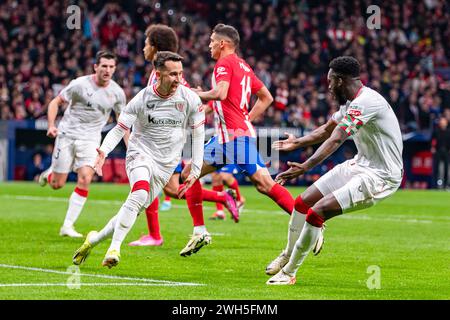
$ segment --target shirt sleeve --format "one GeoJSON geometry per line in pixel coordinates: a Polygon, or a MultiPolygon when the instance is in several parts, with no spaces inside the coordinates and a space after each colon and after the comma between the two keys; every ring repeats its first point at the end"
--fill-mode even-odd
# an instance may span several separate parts
{"type": "Polygon", "coordinates": [[[333,114],[331,118],[333,120],[337,123],[338,123],[342,120],[345,115],[345,105],[341,105],[339,110],[334,113],[333,114]]]}
{"type": "Polygon", "coordinates": [[[116,114],[120,114],[122,112],[126,105],[126,97],[124,91],[121,89],[119,90],[118,99],[115,105],[114,106],[114,110],[116,114]]]}
{"type": "Polygon", "coordinates": [[[189,106],[191,111],[189,115],[189,126],[193,129],[194,129],[205,124],[205,114],[204,107],[201,101],[201,100],[197,94],[194,94],[193,98],[191,99],[190,104],[189,106]]]}
{"type": "Polygon", "coordinates": [[[59,95],[63,100],[67,102],[71,100],[72,100],[73,94],[79,91],[79,81],[76,80],[78,79],[74,79],[64,88],[60,91],[59,95]]]}
{"type": "Polygon", "coordinates": [[[223,59],[217,63],[214,70],[214,75],[216,84],[217,84],[221,81],[231,82],[232,71],[232,67],[228,61],[224,59],[223,59]]]}
{"type": "Polygon", "coordinates": [[[352,102],[347,109],[345,114],[339,122],[338,126],[346,132],[348,136],[356,134],[361,127],[366,124],[374,118],[375,118],[380,107],[376,106],[363,106],[357,103],[352,102]]]}

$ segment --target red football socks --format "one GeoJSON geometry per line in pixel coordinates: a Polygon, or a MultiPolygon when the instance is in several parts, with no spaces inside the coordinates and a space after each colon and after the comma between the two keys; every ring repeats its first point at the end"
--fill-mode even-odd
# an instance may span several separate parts
{"type": "MultiPolygon", "coordinates": [[[[224,190],[224,186],[222,184],[220,185],[216,185],[212,187],[212,190],[216,192],[222,192],[224,190]]],[[[219,211],[223,211],[224,206],[223,205],[221,202],[216,202],[216,209],[219,211]]],[[[204,192],[204,190],[201,191],[204,192]]]]}
{"type": "Polygon", "coordinates": [[[278,205],[290,215],[292,212],[294,208],[294,202],[295,202],[292,196],[287,189],[276,183],[275,183],[271,190],[269,191],[268,196],[274,200],[278,205]]]}
{"type": "Polygon", "coordinates": [[[234,179],[233,183],[229,186],[232,189],[236,191],[236,199],[237,201],[241,201],[241,196],[239,188],[239,185],[237,179],[234,179]]]}
{"type": "Polygon", "coordinates": [[[159,199],[155,198],[148,208],[146,208],[145,212],[147,219],[148,230],[150,235],[155,239],[157,240],[161,239],[159,220],[158,210],[159,204],[159,199]]]}
{"type": "Polygon", "coordinates": [[[196,180],[194,184],[187,190],[185,194],[188,207],[192,218],[194,226],[203,226],[204,224],[203,210],[202,195],[202,187],[200,181],[196,180]]]}

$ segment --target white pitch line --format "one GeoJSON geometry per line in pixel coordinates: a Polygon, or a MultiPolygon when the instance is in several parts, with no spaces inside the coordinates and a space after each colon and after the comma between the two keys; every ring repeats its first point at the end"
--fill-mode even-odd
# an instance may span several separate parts
{"type": "MultiPolygon", "coordinates": [[[[9,195],[2,195],[0,198],[13,199],[31,201],[40,201],[61,202],[68,202],[68,198],[54,197],[29,196],[23,195],[19,195],[15,196],[9,195]]],[[[125,200],[124,198],[124,201],[110,200],[99,200],[91,199],[88,201],[92,203],[105,204],[122,205],[125,200]]]]}
{"type": "MultiPolygon", "coordinates": [[[[427,219],[408,219],[404,216],[396,215],[390,215],[390,217],[377,217],[375,213],[373,216],[362,215],[360,214],[345,214],[337,217],[352,220],[380,221],[406,222],[407,223],[420,223],[429,224],[434,222],[439,223],[441,222],[431,220],[427,219]]],[[[29,196],[19,195],[15,196],[9,195],[1,195],[0,198],[34,201],[37,201],[67,202],[67,198],[53,197],[29,196]]],[[[275,210],[262,210],[244,209],[243,211],[244,213],[248,212],[260,214],[267,214],[286,215],[285,211],[275,210]]],[[[93,199],[88,201],[91,203],[94,203],[110,205],[121,205],[124,203],[121,201],[109,200],[99,200],[93,199]]],[[[187,209],[187,205],[179,205],[175,204],[171,207],[178,209],[187,209]]],[[[450,221],[450,217],[440,217],[437,219],[442,220],[450,221]]],[[[210,210],[215,210],[215,207],[209,206],[204,206],[205,209],[210,210]]]]}
{"type": "Polygon", "coordinates": [[[76,273],[64,271],[60,271],[51,269],[46,269],[33,267],[29,267],[14,265],[0,264],[0,268],[16,269],[39,272],[60,274],[69,275],[73,276],[73,275],[90,277],[94,277],[108,279],[124,280],[137,281],[148,283],[159,284],[163,285],[184,286],[203,286],[203,284],[192,283],[186,282],[178,282],[162,280],[158,280],[145,278],[123,277],[119,276],[105,275],[98,274],[76,273]]]}
{"type": "MultiPolygon", "coordinates": [[[[135,283],[131,282],[117,283],[86,283],[80,282],[79,285],[82,286],[89,286],[93,287],[102,286],[184,286],[182,284],[178,284],[156,283],[135,283]]],[[[70,288],[76,285],[73,284],[61,283],[0,283],[0,287],[42,287],[61,286],[66,287],[70,288]]]]}

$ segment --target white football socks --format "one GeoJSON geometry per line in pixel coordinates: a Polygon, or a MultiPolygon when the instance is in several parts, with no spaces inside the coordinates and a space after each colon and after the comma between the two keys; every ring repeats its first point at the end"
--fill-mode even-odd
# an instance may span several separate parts
{"type": "Polygon", "coordinates": [[[109,237],[113,234],[114,230],[117,220],[118,214],[116,214],[113,218],[112,217],[108,223],[107,223],[103,229],[96,234],[90,237],[89,240],[90,243],[95,246],[96,245],[100,242],[109,237]]]}
{"type": "Polygon", "coordinates": [[[111,244],[109,250],[116,250],[120,252],[120,247],[126,236],[131,229],[135,222],[139,212],[143,207],[146,201],[148,196],[148,192],[144,190],[140,189],[133,192],[129,195],[126,201],[122,206],[117,216],[117,220],[115,226],[111,244]]]}
{"type": "Polygon", "coordinates": [[[294,210],[291,215],[288,232],[288,238],[287,245],[284,252],[288,257],[292,254],[294,247],[299,237],[304,225],[306,217],[306,214],[303,214],[295,210],[294,210]]]}
{"type": "Polygon", "coordinates": [[[292,276],[294,276],[306,257],[313,247],[317,241],[319,237],[321,232],[321,228],[314,226],[305,221],[303,228],[299,237],[296,243],[293,251],[289,261],[282,270],[292,276]]]}
{"type": "Polygon", "coordinates": [[[204,225],[200,226],[194,226],[193,233],[194,234],[203,234],[207,232],[206,227],[207,226],[204,225]]]}
{"type": "Polygon", "coordinates": [[[73,227],[74,224],[78,218],[82,210],[87,199],[87,197],[84,197],[73,191],[69,199],[69,204],[65,219],[63,225],[65,227],[73,227]]]}

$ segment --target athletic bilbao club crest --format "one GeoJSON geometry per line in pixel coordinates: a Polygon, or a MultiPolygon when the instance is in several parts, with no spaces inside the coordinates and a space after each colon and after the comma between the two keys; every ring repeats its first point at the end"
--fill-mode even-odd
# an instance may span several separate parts
{"type": "Polygon", "coordinates": [[[185,106],[183,102],[180,102],[175,104],[176,109],[180,112],[184,112],[184,110],[185,106]]]}

